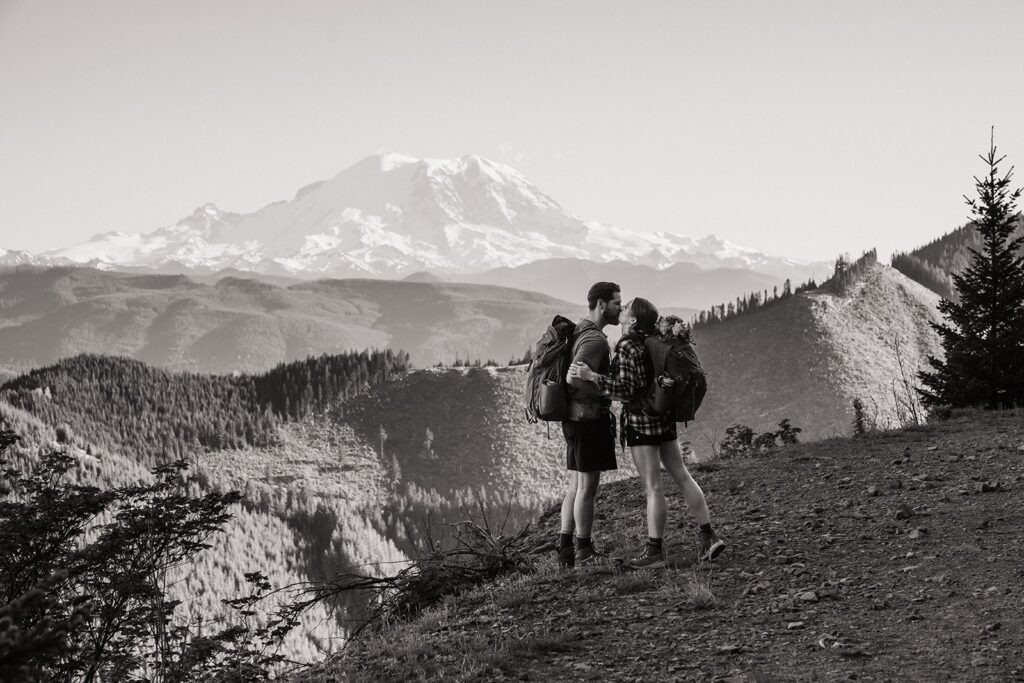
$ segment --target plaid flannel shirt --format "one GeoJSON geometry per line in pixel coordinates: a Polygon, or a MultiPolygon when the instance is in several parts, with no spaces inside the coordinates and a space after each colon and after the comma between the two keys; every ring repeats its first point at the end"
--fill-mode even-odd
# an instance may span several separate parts
{"type": "Polygon", "coordinates": [[[671,421],[663,417],[650,416],[628,410],[627,406],[640,392],[648,387],[651,380],[644,359],[645,349],[641,343],[631,339],[626,339],[620,343],[611,361],[609,375],[598,375],[598,386],[610,399],[622,402],[622,411],[625,423],[639,433],[654,436],[663,434],[669,431],[673,425],[671,421]]]}

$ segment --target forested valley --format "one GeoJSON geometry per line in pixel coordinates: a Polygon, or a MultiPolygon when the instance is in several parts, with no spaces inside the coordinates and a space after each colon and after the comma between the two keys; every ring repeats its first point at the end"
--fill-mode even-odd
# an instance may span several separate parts
{"type": "MultiPolygon", "coordinates": [[[[326,578],[348,571],[380,575],[395,571],[421,548],[444,537],[449,523],[471,518],[499,529],[522,529],[561,483],[560,440],[525,431],[512,396],[519,388],[512,368],[471,368],[411,371],[406,354],[389,350],[316,357],[285,364],[261,374],[210,375],[167,372],[130,359],[91,355],[77,356],[15,378],[0,386],[0,424],[23,438],[8,454],[8,462],[30,471],[47,451],[62,451],[74,460],[69,476],[76,482],[106,488],[154,481],[149,470],[181,458],[189,462],[188,491],[195,496],[236,490],[242,493],[224,533],[172,582],[171,594],[182,602],[177,619],[214,625],[228,613],[221,601],[247,593],[246,572],[260,571],[275,588],[326,578]]],[[[345,635],[359,620],[364,596],[352,594],[336,604],[309,610],[285,643],[288,659],[309,660],[342,646],[345,635]]]]}

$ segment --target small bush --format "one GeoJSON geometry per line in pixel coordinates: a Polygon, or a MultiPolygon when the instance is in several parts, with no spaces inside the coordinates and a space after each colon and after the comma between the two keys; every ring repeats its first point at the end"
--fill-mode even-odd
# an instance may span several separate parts
{"type": "Polygon", "coordinates": [[[755,451],[762,453],[773,450],[777,447],[776,438],[776,434],[773,432],[765,432],[754,438],[752,446],[755,451]]]}
{"type": "Polygon", "coordinates": [[[726,429],[726,434],[720,445],[720,451],[723,456],[730,457],[747,454],[751,450],[753,441],[755,434],[751,428],[741,424],[734,424],[726,429]]]}
{"type": "Polygon", "coordinates": [[[778,425],[779,429],[775,433],[783,445],[794,445],[798,443],[799,439],[798,435],[802,432],[802,428],[792,426],[789,419],[785,418],[778,425]]]}
{"type": "Polygon", "coordinates": [[[685,593],[690,603],[695,609],[702,610],[707,610],[712,609],[718,605],[718,600],[713,591],[710,585],[706,580],[698,579],[691,579],[685,589],[685,593]]]}
{"type": "Polygon", "coordinates": [[[787,417],[780,422],[777,430],[773,432],[768,432],[758,435],[750,427],[737,423],[727,428],[725,436],[720,445],[720,452],[722,456],[729,457],[769,452],[775,449],[777,445],[776,440],[780,441],[783,446],[792,445],[799,442],[798,436],[802,429],[791,425],[790,421],[787,417]]]}

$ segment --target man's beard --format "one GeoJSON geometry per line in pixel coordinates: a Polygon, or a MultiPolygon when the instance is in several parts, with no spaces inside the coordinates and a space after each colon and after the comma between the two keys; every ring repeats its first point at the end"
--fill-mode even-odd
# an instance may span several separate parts
{"type": "Polygon", "coordinates": [[[603,314],[603,318],[606,323],[610,325],[615,325],[619,324],[620,312],[617,312],[613,315],[607,308],[603,314]]]}

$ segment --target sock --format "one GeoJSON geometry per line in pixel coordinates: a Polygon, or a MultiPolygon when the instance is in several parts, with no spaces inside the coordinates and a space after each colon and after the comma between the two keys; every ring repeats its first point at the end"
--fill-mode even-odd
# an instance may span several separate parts
{"type": "Polygon", "coordinates": [[[577,536],[576,541],[577,539],[577,549],[591,548],[591,537],[581,537],[577,536]]]}
{"type": "Polygon", "coordinates": [[[662,548],[662,539],[660,538],[649,537],[647,545],[660,551],[662,548]]]}
{"type": "Polygon", "coordinates": [[[558,547],[560,551],[561,550],[573,546],[573,533],[560,532],[559,537],[559,543],[558,547]]]}
{"type": "Polygon", "coordinates": [[[700,530],[702,534],[708,535],[712,535],[714,532],[710,523],[700,525],[700,530]]]}

